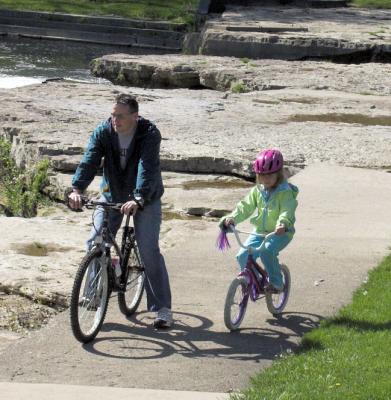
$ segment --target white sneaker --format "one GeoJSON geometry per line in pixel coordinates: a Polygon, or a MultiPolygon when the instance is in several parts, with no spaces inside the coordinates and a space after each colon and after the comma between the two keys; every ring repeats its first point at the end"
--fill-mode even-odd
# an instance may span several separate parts
{"type": "Polygon", "coordinates": [[[165,307],[164,307],[157,311],[156,317],[154,321],[154,327],[158,329],[170,328],[172,324],[173,321],[172,312],[171,310],[165,307]]]}

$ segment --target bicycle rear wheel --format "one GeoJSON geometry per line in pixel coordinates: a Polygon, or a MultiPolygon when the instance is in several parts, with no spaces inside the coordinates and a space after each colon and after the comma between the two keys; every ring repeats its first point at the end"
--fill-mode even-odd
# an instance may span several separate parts
{"type": "Polygon", "coordinates": [[[95,338],[99,331],[103,323],[107,310],[109,299],[109,282],[107,266],[103,265],[103,261],[100,250],[96,249],[88,253],[83,259],[76,274],[70,301],[70,317],[72,330],[74,335],[77,340],[83,343],[89,342],[95,338]]]}
{"type": "Polygon", "coordinates": [[[231,331],[237,330],[240,326],[245,314],[247,306],[249,296],[247,288],[248,288],[248,284],[246,279],[243,275],[234,279],[231,283],[226,296],[224,311],[224,321],[227,328],[231,331]]]}
{"type": "Polygon", "coordinates": [[[123,314],[127,316],[131,316],[137,309],[141,301],[144,289],[145,277],[145,272],[138,249],[135,245],[133,252],[131,252],[128,263],[129,274],[128,277],[125,292],[118,292],[118,301],[120,310],[123,314]]]}
{"type": "Polygon", "coordinates": [[[280,314],[284,309],[287,303],[289,297],[291,284],[291,279],[289,270],[287,266],[283,264],[280,265],[282,276],[283,282],[284,284],[282,292],[276,293],[266,292],[265,295],[267,307],[270,313],[274,315],[280,314]]]}

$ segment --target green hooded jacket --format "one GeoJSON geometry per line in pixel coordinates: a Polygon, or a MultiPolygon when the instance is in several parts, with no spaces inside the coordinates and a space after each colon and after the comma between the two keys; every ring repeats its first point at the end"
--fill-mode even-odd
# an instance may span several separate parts
{"type": "Polygon", "coordinates": [[[219,220],[221,227],[225,219],[229,217],[234,219],[235,225],[249,218],[256,211],[255,215],[250,220],[251,224],[255,227],[257,233],[268,233],[273,232],[278,225],[282,224],[286,227],[288,234],[293,235],[294,231],[295,213],[298,203],[296,199],[299,191],[297,187],[285,181],[271,191],[265,190],[262,185],[258,185],[254,186],[246,197],[238,203],[235,209],[229,214],[219,220]]]}

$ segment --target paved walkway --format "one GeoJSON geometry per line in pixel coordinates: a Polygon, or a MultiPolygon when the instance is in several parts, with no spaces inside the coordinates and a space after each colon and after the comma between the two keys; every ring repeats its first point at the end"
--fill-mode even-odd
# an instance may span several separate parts
{"type": "Polygon", "coordinates": [[[0,382],[0,391],[4,399],[11,400],[20,400],[24,399],[33,400],[67,400],[71,399],[84,400],[107,400],[109,397],[117,400],[177,400],[224,400],[229,398],[229,394],[198,392],[174,391],[153,390],[105,387],[99,386],[86,386],[64,385],[42,384],[10,383],[0,382]]]}
{"type": "MultiPolygon", "coordinates": [[[[220,398],[220,394],[247,387],[250,377],[268,366],[282,352],[296,347],[304,333],[316,327],[320,319],[334,314],[344,304],[350,302],[353,291],[365,280],[367,273],[388,253],[391,240],[391,209],[388,202],[391,197],[391,174],[387,172],[334,166],[314,163],[291,179],[300,189],[297,217],[297,236],[280,258],[290,267],[292,277],[292,293],[286,310],[280,319],[271,318],[263,302],[250,305],[239,332],[230,334],[223,324],[223,307],[226,290],[237,269],[234,257],[237,248],[234,244],[229,252],[221,254],[214,247],[217,230],[216,223],[202,224],[196,221],[185,221],[181,227],[177,245],[165,251],[172,284],[175,324],[171,331],[157,332],[151,328],[152,314],[146,312],[143,304],[135,317],[127,320],[119,313],[115,298],[112,299],[106,320],[101,332],[92,344],[81,346],[70,333],[68,312],[64,313],[53,320],[48,326],[26,338],[10,344],[1,354],[0,381],[81,385],[95,386],[134,387],[147,390],[145,396],[153,389],[162,389],[165,396],[172,394],[171,390],[194,391],[196,398],[203,399],[198,392],[218,392],[205,395],[220,398]]],[[[64,395],[75,387],[60,387],[59,392],[64,395]]],[[[94,388],[79,389],[79,393],[92,393],[94,388]]],[[[129,389],[128,394],[139,392],[129,389]]],[[[120,394],[128,389],[118,389],[120,394]]]]}

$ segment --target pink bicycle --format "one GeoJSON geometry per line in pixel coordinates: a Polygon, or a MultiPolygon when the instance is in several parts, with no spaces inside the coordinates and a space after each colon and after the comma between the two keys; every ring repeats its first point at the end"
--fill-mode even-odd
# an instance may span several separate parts
{"type": "Polygon", "coordinates": [[[255,251],[260,251],[263,247],[265,243],[274,233],[263,235],[252,233],[250,234],[264,237],[262,244],[257,248],[243,245],[238,233],[247,233],[249,232],[239,231],[232,225],[229,231],[233,232],[239,245],[248,251],[248,259],[245,267],[230,284],[226,297],[224,311],[224,321],[227,328],[231,331],[237,330],[240,326],[243,320],[247,307],[249,298],[255,302],[265,297],[267,308],[271,314],[276,315],[281,314],[287,303],[290,292],[291,282],[290,272],[286,265],[280,264],[283,282],[283,289],[278,291],[270,287],[268,275],[266,269],[255,261],[253,255],[255,251]]]}

